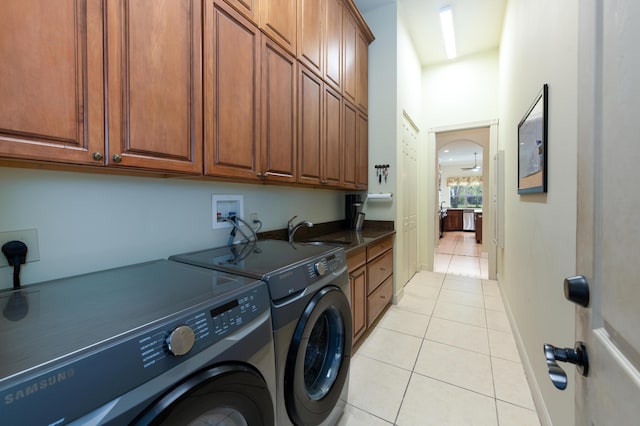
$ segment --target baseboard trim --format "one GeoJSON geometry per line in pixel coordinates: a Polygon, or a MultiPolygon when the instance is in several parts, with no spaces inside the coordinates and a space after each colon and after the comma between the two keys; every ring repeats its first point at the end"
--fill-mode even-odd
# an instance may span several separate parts
{"type": "MultiPolygon", "coordinates": [[[[500,280],[500,276],[498,274],[498,285],[502,294],[502,298],[515,341],[522,363],[526,378],[530,388],[536,409],[537,414],[542,426],[553,426],[548,409],[544,401],[541,390],[533,370],[531,362],[525,349],[524,343],[511,309],[508,300],[504,295],[500,280]]],[[[541,350],[540,356],[543,355],[541,350]]]]}

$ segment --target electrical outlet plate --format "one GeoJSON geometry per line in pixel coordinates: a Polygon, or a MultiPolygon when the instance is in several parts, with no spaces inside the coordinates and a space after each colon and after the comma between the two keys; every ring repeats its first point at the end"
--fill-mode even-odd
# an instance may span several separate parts
{"type": "MultiPolygon", "coordinates": [[[[0,247],[6,243],[13,240],[21,241],[27,245],[27,255],[26,262],[28,263],[40,260],[39,255],[38,239],[37,234],[37,229],[27,229],[25,230],[21,230],[0,232],[0,247]]],[[[0,251],[0,267],[6,267],[8,264],[6,257],[0,251]]]]}

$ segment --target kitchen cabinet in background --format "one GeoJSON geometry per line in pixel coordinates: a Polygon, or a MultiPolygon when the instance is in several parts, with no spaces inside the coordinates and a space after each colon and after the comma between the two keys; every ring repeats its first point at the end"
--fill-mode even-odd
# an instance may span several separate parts
{"type": "Polygon", "coordinates": [[[459,209],[447,209],[447,215],[444,219],[444,231],[463,231],[463,210],[459,209]]]}
{"type": "Polygon", "coordinates": [[[483,216],[482,212],[479,212],[474,214],[475,235],[477,244],[478,243],[482,243],[482,222],[483,216]]]}

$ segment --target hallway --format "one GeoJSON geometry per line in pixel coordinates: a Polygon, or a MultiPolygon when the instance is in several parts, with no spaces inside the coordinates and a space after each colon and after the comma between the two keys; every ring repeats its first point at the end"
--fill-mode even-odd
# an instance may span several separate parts
{"type": "Polygon", "coordinates": [[[512,425],[540,425],[506,314],[497,282],[441,273],[421,271],[404,287],[404,295],[398,305],[392,305],[385,313],[373,331],[362,344],[352,358],[348,404],[339,426],[378,425],[512,425]]]}
{"type": "Polygon", "coordinates": [[[434,271],[462,276],[472,277],[484,279],[488,279],[488,254],[482,252],[482,244],[476,243],[474,232],[454,231],[447,231],[439,241],[435,251],[434,267],[434,271]]]}

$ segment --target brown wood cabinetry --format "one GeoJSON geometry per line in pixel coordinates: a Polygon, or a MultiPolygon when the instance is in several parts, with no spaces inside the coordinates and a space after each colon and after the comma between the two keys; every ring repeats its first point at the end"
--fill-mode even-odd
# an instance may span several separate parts
{"type": "MultiPolygon", "coordinates": [[[[227,3],[233,7],[245,17],[253,22],[257,25],[259,25],[259,0],[223,0],[227,3]]],[[[269,2],[269,0],[261,0],[264,2],[269,2]]]]}
{"type": "Polygon", "coordinates": [[[296,179],[297,152],[296,147],[296,96],[297,62],[292,56],[273,42],[267,37],[263,37],[262,60],[262,127],[261,150],[262,154],[260,172],[265,180],[295,183],[296,179]]]}
{"type": "Polygon", "coordinates": [[[205,4],[204,39],[204,100],[205,174],[219,176],[248,179],[259,179],[259,127],[260,31],[242,16],[223,2],[208,0],[205,4]]]}
{"type": "Polygon", "coordinates": [[[444,219],[444,231],[459,231],[463,230],[463,211],[459,210],[447,209],[447,215],[444,219]]]}
{"type": "Polygon", "coordinates": [[[167,170],[192,173],[202,173],[202,111],[201,40],[201,2],[194,0],[182,0],[162,3],[122,0],[104,3],[106,14],[107,78],[108,148],[106,154],[106,163],[114,166],[167,170]]]}
{"type": "Polygon", "coordinates": [[[367,315],[366,311],[367,297],[367,279],[366,256],[366,248],[362,247],[356,251],[349,254],[347,259],[349,275],[353,331],[353,340],[354,344],[366,331],[367,323],[367,315]]]}
{"type": "Polygon", "coordinates": [[[347,266],[350,280],[351,304],[353,323],[353,340],[354,344],[375,321],[385,308],[391,303],[393,294],[393,234],[369,245],[352,251],[347,254],[347,266]]]}
{"type": "Polygon", "coordinates": [[[324,62],[324,41],[323,20],[318,18],[324,16],[326,0],[298,0],[298,6],[297,33],[298,37],[297,48],[297,56],[298,60],[319,76],[322,77],[324,62]]]}
{"type": "Polygon", "coordinates": [[[326,0],[325,27],[325,38],[324,52],[325,56],[324,65],[324,80],[336,90],[341,93],[342,75],[343,39],[343,0],[326,0]]]}
{"type": "Polygon", "coordinates": [[[3,0],[0,5],[0,117],[0,156],[33,160],[93,164],[103,164],[104,146],[103,44],[103,23],[102,2],[98,0],[80,0],[40,1],[35,8],[33,3],[20,0],[3,0]]]}
{"type": "Polygon", "coordinates": [[[474,214],[474,220],[475,230],[476,242],[478,243],[482,243],[482,222],[483,216],[482,212],[480,212],[474,214]]]}
{"type": "Polygon", "coordinates": [[[261,0],[259,5],[260,13],[260,27],[266,34],[283,47],[290,52],[296,54],[297,36],[297,0],[261,0]]]}
{"type": "Polygon", "coordinates": [[[366,189],[368,181],[368,122],[367,117],[352,104],[345,99],[343,102],[343,148],[344,152],[343,159],[343,187],[354,189],[366,189]]]}
{"type": "Polygon", "coordinates": [[[0,97],[11,100],[0,105],[0,156],[24,164],[34,160],[162,172],[193,174],[247,181],[271,181],[363,190],[367,188],[367,48],[373,37],[351,0],[180,0],[158,3],[146,0],[61,0],[53,5],[43,0],[28,4],[15,0],[0,1],[0,97]]]}

